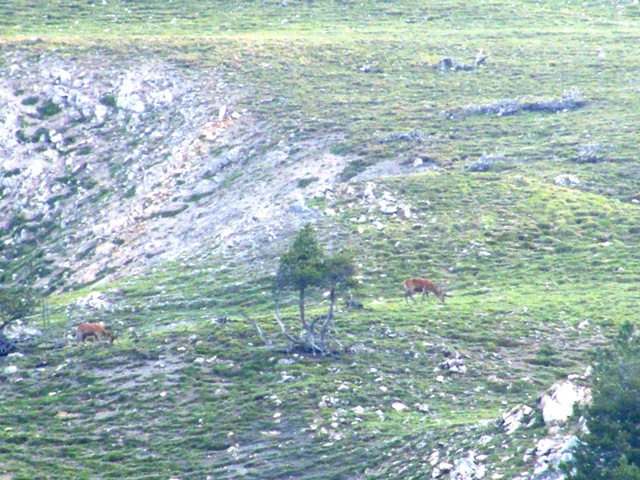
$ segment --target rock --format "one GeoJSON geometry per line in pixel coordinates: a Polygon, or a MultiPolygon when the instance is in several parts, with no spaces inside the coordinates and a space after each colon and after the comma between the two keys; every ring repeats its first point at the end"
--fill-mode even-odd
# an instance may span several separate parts
{"type": "Polygon", "coordinates": [[[219,110],[218,119],[219,122],[222,122],[225,118],[227,111],[227,107],[226,105],[222,105],[219,110]]]}
{"type": "Polygon", "coordinates": [[[453,61],[450,57],[445,57],[439,61],[437,65],[438,69],[442,72],[446,72],[453,69],[453,61]]]}
{"type": "Polygon", "coordinates": [[[508,412],[504,413],[499,420],[498,423],[503,425],[507,434],[511,434],[521,427],[523,423],[528,422],[532,416],[533,410],[532,408],[526,405],[522,405],[513,408],[508,412]]]}
{"type": "Polygon", "coordinates": [[[362,415],[365,411],[365,409],[361,406],[357,406],[352,409],[352,410],[355,415],[362,415]]]}
{"type": "Polygon", "coordinates": [[[548,424],[563,424],[572,415],[574,404],[588,404],[591,399],[590,388],[577,386],[570,382],[566,381],[553,386],[550,393],[542,396],[538,401],[539,407],[541,408],[544,421],[548,424]]]}
{"type": "Polygon", "coordinates": [[[82,308],[88,308],[98,310],[110,310],[112,307],[112,305],[105,294],[101,292],[91,292],[91,293],[74,301],[72,305],[78,306],[82,308]]]}
{"type": "Polygon", "coordinates": [[[552,438],[544,438],[538,441],[535,448],[536,460],[534,466],[534,472],[529,480],[561,480],[566,478],[564,474],[558,471],[558,464],[572,460],[572,451],[579,443],[578,438],[572,435],[565,436],[552,438]]]}
{"type": "Polygon", "coordinates": [[[105,106],[101,104],[97,104],[94,109],[94,115],[97,122],[98,123],[104,123],[105,120],[109,111],[109,109],[105,106]]]}
{"type": "Polygon", "coordinates": [[[486,466],[476,464],[474,457],[474,453],[470,451],[469,456],[458,459],[454,462],[454,467],[450,472],[450,478],[453,480],[471,480],[484,478],[486,471],[486,466]]]}
{"type": "Polygon", "coordinates": [[[392,408],[397,411],[402,411],[408,408],[405,404],[399,402],[395,402],[392,404],[392,408]]]}
{"type": "Polygon", "coordinates": [[[26,325],[20,320],[18,320],[13,322],[4,329],[4,333],[7,339],[9,339],[14,342],[23,342],[27,341],[36,337],[42,336],[42,331],[36,327],[27,325],[26,325]]]}
{"type": "Polygon", "coordinates": [[[133,81],[126,79],[123,83],[118,94],[116,101],[117,106],[120,108],[138,113],[142,113],[145,109],[145,105],[140,96],[136,91],[138,87],[133,81]]]}
{"type": "Polygon", "coordinates": [[[439,368],[455,373],[465,374],[467,372],[467,368],[464,364],[463,358],[459,357],[454,358],[446,359],[439,364],[439,368]]]}
{"type": "Polygon", "coordinates": [[[566,175],[559,175],[555,177],[554,182],[555,184],[560,186],[575,187],[581,185],[580,180],[576,177],[572,175],[564,174],[566,175]]]}
{"type": "Polygon", "coordinates": [[[11,365],[13,366],[8,366],[4,368],[4,373],[8,375],[12,375],[17,373],[18,372],[18,368],[19,367],[11,365]]]}
{"type": "Polygon", "coordinates": [[[363,193],[363,196],[366,201],[372,201],[376,200],[376,197],[374,193],[375,185],[374,183],[368,182],[365,187],[365,189],[363,193]]]}
{"type": "Polygon", "coordinates": [[[412,215],[411,211],[411,207],[408,205],[402,205],[401,208],[403,212],[403,214],[406,219],[410,219],[412,215]]]}
{"type": "Polygon", "coordinates": [[[391,204],[384,200],[379,201],[379,206],[381,213],[389,215],[394,214],[397,212],[398,208],[395,204],[391,204]]]}

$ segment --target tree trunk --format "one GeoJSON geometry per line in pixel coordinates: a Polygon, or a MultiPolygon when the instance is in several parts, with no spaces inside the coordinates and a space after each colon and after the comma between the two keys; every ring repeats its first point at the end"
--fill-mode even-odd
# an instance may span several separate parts
{"type": "Polygon", "coordinates": [[[304,302],[305,298],[304,297],[304,290],[302,287],[300,290],[299,300],[300,320],[301,318],[302,327],[304,330],[308,330],[308,327],[305,320],[305,309],[304,302]]]}
{"type": "Polygon", "coordinates": [[[328,326],[331,321],[333,317],[333,312],[335,305],[335,286],[332,286],[330,290],[330,305],[328,314],[322,325],[320,336],[320,344],[324,345],[325,336],[328,328],[328,326]]]}

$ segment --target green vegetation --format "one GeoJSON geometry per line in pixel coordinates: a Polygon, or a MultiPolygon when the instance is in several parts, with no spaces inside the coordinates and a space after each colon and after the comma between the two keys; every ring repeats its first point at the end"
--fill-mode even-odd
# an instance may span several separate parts
{"type": "Polygon", "coordinates": [[[299,302],[300,320],[303,328],[308,329],[305,317],[305,291],[310,287],[319,286],[323,281],[323,267],[324,253],[318,243],[311,224],[307,224],[300,232],[287,252],[281,258],[276,281],[278,289],[290,287],[297,291],[299,295],[299,302]]]}
{"type": "Polygon", "coordinates": [[[53,116],[61,112],[62,108],[56,103],[49,99],[42,104],[37,107],[36,110],[40,119],[43,119],[48,117],[53,116]]]}
{"type": "Polygon", "coordinates": [[[331,352],[327,339],[328,330],[333,317],[336,300],[336,289],[338,285],[356,286],[354,276],[357,269],[351,256],[345,252],[339,253],[328,257],[318,243],[315,233],[311,224],[306,224],[300,231],[291,246],[281,257],[276,278],[276,287],[278,291],[290,288],[298,292],[299,302],[299,316],[303,333],[300,339],[296,339],[284,331],[288,339],[315,353],[327,354],[331,352]],[[312,321],[308,322],[305,316],[305,293],[312,287],[324,287],[329,288],[329,312],[324,318],[318,317],[312,321]],[[317,332],[314,327],[319,319],[320,325],[317,332]]]}
{"type": "MultiPolygon", "coordinates": [[[[394,160],[411,174],[375,180],[377,193],[386,192],[410,207],[410,215],[385,215],[362,201],[363,184],[353,183],[356,194],[341,193],[316,202],[337,212],[315,224],[319,244],[349,250],[361,270],[357,301],[336,295],[335,327],[346,349],[334,357],[285,352],[270,293],[278,264],[269,246],[219,258],[187,258],[168,264],[153,264],[145,274],[47,298],[53,335],[63,343],[76,319],[64,308],[94,290],[112,298],[112,309],[96,314],[119,333],[113,347],[69,344],[60,349],[32,348],[22,357],[3,358],[0,367],[0,474],[16,479],[119,478],[431,478],[433,452],[449,462],[473,452],[484,456],[488,478],[514,478],[532,469],[523,454],[547,433],[541,421],[507,436],[495,422],[505,410],[524,403],[533,406],[537,397],[559,379],[584,372],[594,353],[626,320],[638,318],[640,259],[637,194],[639,174],[636,125],[640,102],[637,73],[638,5],[631,2],[505,1],[396,2],[114,1],[102,2],[5,2],[0,5],[0,51],[22,50],[32,55],[93,55],[137,61],[157,57],[191,71],[214,72],[237,90],[237,110],[246,109],[269,132],[259,149],[314,139],[351,160],[340,177],[346,181],[384,160],[394,160]],[[445,306],[434,302],[405,305],[400,282],[409,276],[426,276],[452,293],[445,306]],[[445,57],[470,65],[480,49],[489,57],[478,69],[441,71],[437,65],[445,57]],[[583,106],[558,110],[531,107],[564,99],[565,92],[579,92],[583,106]],[[466,166],[495,154],[501,167],[480,172],[466,166]],[[268,349],[240,312],[247,312],[275,344],[268,349]],[[440,366],[450,356],[461,357],[468,371],[462,375],[440,366]],[[580,181],[571,188],[554,181],[565,174],[580,181]],[[408,170],[416,157],[425,161],[425,169],[408,170]]],[[[8,232],[0,250],[5,259],[17,258],[11,236],[36,234],[25,217],[17,217],[2,227],[8,232]]],[[[289,331],[300,326],[299,301],[284,301],[281,306],[282,321],[289,331]]],[[[308,289],[309,318],[327,314],[321,290],[308,289]]],[[[46,269],[46,250],[35,238],[30,266],[46,269]]],[[[33,277],[30,269],[8,265],[2,279],[33,277]]],[[[43,118],[57,113],[49,100],[37,108],[43,118]]],[[[15,134],[22,143],[30,140],[26,125],[15,134]]],[[[115,107],[115,97],[107,93],[102,105],[115,107]]],[[[0,71],[12,66],[3,54],[0,71]]],[[[634,462],[633,452],[624,450],[626,462],[634,462]]],[[[95,203],[111,193],[101,188],[95,203]]]]}
{"type": "Polygon", "coordinates": [[[15,321],[31,314],[35,308],[37,303],[37,295],[33,288],[22,286],[8,286],[3,284],[0,285],[0,356],[3,356],[15,350],[16,345],[5,336],[4,332],[5,328],[15,321]]]}
{"type": "Polygon", "coordinates": [[[640,480],[640,432],[638,431],[640,406],[640,342],[634,332],[635,327],[630,321],[621,326],[615,347],[600,351],[596,362],[595,381],[592,404],[585,411],[586,425],[590,432],[582,435],[573,460],[566,468],[569,478],[576,480],[640,480]]]}

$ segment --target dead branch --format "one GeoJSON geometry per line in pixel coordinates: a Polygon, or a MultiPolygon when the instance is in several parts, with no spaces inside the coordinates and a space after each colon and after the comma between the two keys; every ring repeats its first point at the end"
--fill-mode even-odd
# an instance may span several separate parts
{"type": "Polygon", "coordinates": [[[240,314],[257,330],[260,337],[262,339],[266,346],[271,347],[272,343],[267,339],[259,325],[252,319],[243,311],[240,311],[240,314]]]}

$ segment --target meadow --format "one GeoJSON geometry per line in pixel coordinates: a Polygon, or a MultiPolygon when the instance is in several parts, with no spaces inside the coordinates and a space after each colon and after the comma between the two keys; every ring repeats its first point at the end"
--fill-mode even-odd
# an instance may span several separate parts
{"type": "MultiPolygon", "coordinates": [[[[279,253],[265,246],[243,258],[191,258],[155,266],[142,274],[45,298],[54,337],[64,342],[72,319],[64,308],[91,291],[105,293],[114,307],[99,318],[119,331],[113,346],[67,344],[59,349],[44,345],[0,361],[0,478],[263,479],[430,478],[435,458],[452,461],[474,452],[490,478],[529,478],[532,473],[531,447],[549,432],[538,413],[533,423],[509,436],[497,421],[505,411],[523,404],[535,407],[536,399],[558,381],[584,373],[598,347],[607,344],[621,324],[638,316],[640,170],[635,129],[640,103],[636,44],[640,7],[629,1],[448,1],[429,6],[417,1],[135,1],[41,2],[13,0],[0,6],[0,69],[9,69],[5,55],[13,50],[72,57],[98,53],[108,58],[157,57],[188,70],[219,73],[238,94],[237,102],[271,132],[269,140],[254,147],[267,152],[283,138],[295,145],[325,145],[333,154],[350,158],[334,196],[309,201],[337,213],[315,223],[321,245],[349,249],[359,265],[360,287],[351,292],[342,291],[335,320],[335,336],[345,348],[326,358],[289,351],[274,319],[273,280],[279,253]],[[367,169],[383,169],[386,161],[403,165],[404,175],[375,177],[376,191],[411,207],[411,215],[386,215],[362,199],[367,169]],[[447,288],[447,302],[405,303],[401,281],[410,276],[426,276],[447,288]],[[244,314],[256,321],[274,345],[266,346],[244,314]],[[467,367],[463,374],[442,366],[451,358],[467,367]],[[18,374],[1,373],[8,364],[18,366],[18,374]],[[411,168],[418,157],[425,168],[411,168]],[[559,182],[570,175],[579,182],[559,182]]],[[[310,316],[324,313],[327,303],[320,290],[309,292],[310,316]]],[[[294,294],[282,300],[286,324],[295,330],[296,300],[294,294]]]]}

